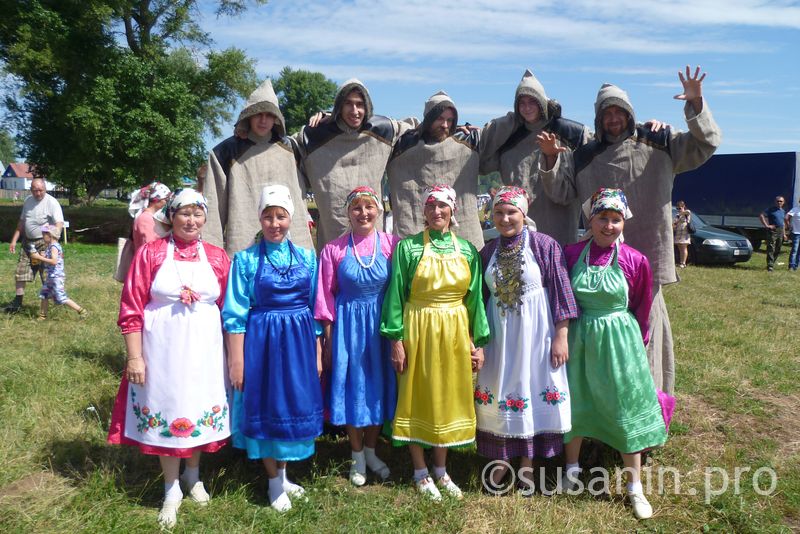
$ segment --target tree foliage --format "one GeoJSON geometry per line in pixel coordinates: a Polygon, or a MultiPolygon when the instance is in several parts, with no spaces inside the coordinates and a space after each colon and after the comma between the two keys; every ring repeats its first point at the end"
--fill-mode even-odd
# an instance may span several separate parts
{"type": "MultiPolygon", "coordinates": [[[[212,42],[196,23],[199,1],[193,0],[0,0],[0,57],[7,71],[19,79],[22,91],[6,100],[6,106],[17,120],[22,153],[41,174],[75,192],[83,192],[90,200],[106,187],[134,187],[157,177],[161,181],[175,183],[184,175],[193,176],[204,155],[202,135],[206,129],[219,136],[222,124],[230,121],[233,105],[257,85],[252,61],[239,49],[197,52],[198,47],[207,47],[212,42]],[[122,29],[125,41],[116,39],[122,29]]],[[[218,14],[239,14],[246,8],[246,1],[219,0],[218,14]]]]}
{"type": "Polygon", "coordinates": [[[328,109],[333,105],[337,88],[336,84],[321,73],[302,70],[293,70],[287,66],[282,69],[273,85],[279,100],[280,107],[285,119],[287,133],[294,133],[307,123],[309,117],[318,111],[328,109]]]}
{"type": "MultiPolygon", "coordinates": [[[[0,130],[0,161],[7,165],[7,164],[15,161],[17,152],[15,140],[9,133],[3,130],[0,130]]],[[[0,175],[4,170],[5,169],[0,169],[0,175]]]]}

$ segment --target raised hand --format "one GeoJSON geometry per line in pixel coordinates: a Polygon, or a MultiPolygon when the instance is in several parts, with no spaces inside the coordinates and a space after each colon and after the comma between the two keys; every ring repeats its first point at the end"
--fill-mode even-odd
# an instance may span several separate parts
{"type": "Polygon", "coordinates": [[[685,74],[679,71],[678,74],[683,87],[683,93],[674,96],[675,99],[688,101],[691,102],[702,102],[702,83],[706,76],[705,72],[700,75],[700,66],[696,67],[693,77],[688,64],[685,69],[685,74]]]}
{"type": "Polygon", "coordinates": [[[537,140],[542,153],[548,156],[556,157],[559,153],[566,152],[568,148],[558,145],[557,135],[546,132],[537,135],[537,140]]]}

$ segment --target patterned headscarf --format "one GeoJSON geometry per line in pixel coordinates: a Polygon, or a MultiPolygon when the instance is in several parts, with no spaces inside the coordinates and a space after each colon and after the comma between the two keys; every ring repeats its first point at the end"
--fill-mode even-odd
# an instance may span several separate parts
{"type": "Polygon", "coordinates": [[[615,211],[623,215],[623,218],[627,220],[633,216],[628,206],[627,198],[621,189],[601,188],[583,203],[582,210],[587,220],[589,220],[598,213],[607,210],[615,211]]]}
{"type": "Polygon", "coordinates": [[[294,205],[291,197],[291,193],[287,186],[278,184],[264,186],[261,193],[258,212],[259,216],[267,207],[280,207],[286,210],[291,218],[294,213],[294,205]]]}
{"type": "Polygon", "coordinates": [[[377,206],[379,213],[383,213],[383,204],[380,199],[378,193],[373,189],[367,186],[358,186],[348,194],[344,208],[348,209],[354,201],[362,197],[371,199],[377,206]]]}
{"type": "Polygon", "coordinates": [[[182,189],[177,189],[173,194],[165,209],[170,225],[175,213],[182,208],[188,206],[198,206],[202,208],[207,215],[207,201],[201,193],[191,188],[186,188],[182,189]]]}
{"type": "Polygon", "coordinates": [[[136,215],[148,206],[150,202],[167,199],[171,193],[169,187],[159,182],[155,181],[132,192],[128,210],[130,215],[135,218],[136,215]]]}
{"type": "Polygon", "coordinates": [[[423,193],[423,207],[429,203],[438,202],[445,202],[451,209],[451,217],[450,226],[458,226],[455,216],[456,210],[456,194],[454,189],[448,185],[444,184],[436,184],[436,185],[426,188],[423,193]]]}
{"type": "Polygon", "coordinates": [[[492,211],[499,204],[509,204],[514,206],[520,210],[525,217],[525,222],[532,230],[536,230],[535,222],[526,215],[529,207],[530,197],[525,189],[515,186],[502,186],[496,193],[492,201],[492,211]]]}

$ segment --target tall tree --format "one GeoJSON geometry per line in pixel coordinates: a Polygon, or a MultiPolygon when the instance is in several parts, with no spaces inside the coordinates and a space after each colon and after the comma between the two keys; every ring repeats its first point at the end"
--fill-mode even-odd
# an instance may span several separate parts
{"type": "Polygon", "coordinates": [[[273,85],[279,100],[279,104],[286,122],[286,129],[288,133],[294,133],[307,123],[309,117],[318,111],[330,108],[333,104],[337,88],[336,84],[321,73],[302,70],[293,70],[287,66],[282,69],[273,85]]]}
{"type": "MultiPolygon", "coordinates": [[[[199,8],[197,0],[0,0],[0,57],[7,71],[19,79],[23,90],[5,103],[10,111],[17,115],[23,155],[46,177],[76,192],[83,192],[89,200],[106,187],[133,187],[156,177],[165,182],[176,182],[184,175],[192,176],[203,157],[203,132],[206,127],[219,136],[222,124],[230,120],[233,103],[256,87],[256,78],[252,63],[241,50],[210,51],[211,40],[196,23],[199,8]],[[124,45],[115,38],[121,27],[125,31],[124,45]],[[197,46],[206,51],[198,58],[197,46]]],[[[247,7],[244,0],[218,0],[217,14],[239,14],[247,7]]],[[[250,0],[261,5],[266,0],[250,0]]]]}
{"type": "MultiPolygon", "coordinates": [[[[6,164],[16,161],[16,152],[17,152],[15,140],[9,133],[3,130],[0,130],[0,161],[6,164]]],[[[0,175],[4,170],[5,169],[0,169],[0,175]]]]}

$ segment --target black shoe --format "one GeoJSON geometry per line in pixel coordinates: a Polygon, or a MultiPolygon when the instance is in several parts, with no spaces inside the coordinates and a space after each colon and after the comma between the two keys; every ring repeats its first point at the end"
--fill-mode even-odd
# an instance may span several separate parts
{"type": "Polygon", "coordinates": [[[17,313],[21,310],[22,302],[22,297],[16,296],[12,302],[5,307],[3,311],[6,313],[13,314],[17,313]]]}

